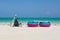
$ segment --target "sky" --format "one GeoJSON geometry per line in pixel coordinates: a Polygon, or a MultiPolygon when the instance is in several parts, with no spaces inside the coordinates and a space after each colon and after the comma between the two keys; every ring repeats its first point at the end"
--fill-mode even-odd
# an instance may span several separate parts
{"type": "Polygon", "coordinates": [[[46,17],[52,18],[50,17],[55,18],[60,18],[60,0],[0,0],[0,17],[13,17],[15,14],[19,17],[40,17],[45,18],[43,17],[48,18],[46,17]]]}

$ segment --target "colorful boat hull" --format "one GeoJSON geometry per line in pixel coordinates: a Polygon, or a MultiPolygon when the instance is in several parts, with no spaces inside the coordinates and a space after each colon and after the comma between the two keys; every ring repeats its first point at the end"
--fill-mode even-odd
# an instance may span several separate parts
{"type": "Polygon", "coordinates": [[[40,22],[39,25],[41,27],[50,27],[51,23],[49,22],[40,22]]]}
{"type": "Polygon", "coordinates": [[[38,22],[29,22],[27,23],[28,27],[38,27],[38,22]]]}

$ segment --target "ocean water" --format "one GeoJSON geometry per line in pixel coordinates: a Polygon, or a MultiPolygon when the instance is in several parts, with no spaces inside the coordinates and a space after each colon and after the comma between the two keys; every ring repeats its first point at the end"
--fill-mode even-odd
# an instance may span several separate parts
{"type": "MultiPolygon", "coordinates": [[[[36,21],[47,21],[56,22],[60,23],[60,18],[18,18],[19,23],[20,22],[24,22],[33,21],[35,20],[36,21]]],[[[14,19],[12,18],[0,18],[0,22],[13,22],[14,19]]]]}

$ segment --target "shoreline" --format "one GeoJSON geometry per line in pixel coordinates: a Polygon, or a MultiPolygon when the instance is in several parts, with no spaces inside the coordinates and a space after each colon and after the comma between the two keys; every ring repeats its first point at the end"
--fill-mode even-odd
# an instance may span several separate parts
{"type": "MultiPolygon", "coordinates": [[[[0,22],[0,25],[4,26],[4,25],[8,26],[12,26],[13,24],[13,22],[0,22]]],[[[60,23],[58,22],[51,22],[51,25],[58,26],[56,25],[60,25],[60,23]]],[[[18,22],[23,24],[20,25],[23,26],[25,26],[23,25],[27,26],[27,22],[18,22]]]]}

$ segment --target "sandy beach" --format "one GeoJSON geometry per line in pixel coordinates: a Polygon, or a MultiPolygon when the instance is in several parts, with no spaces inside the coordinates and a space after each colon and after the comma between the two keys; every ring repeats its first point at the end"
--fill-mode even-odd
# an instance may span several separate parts
{"type": "Polygon", "coordinates": [[[11,23],[0,23],[0,40],[60,40],[60,23],[52,23],[50,27],[46,28],[42,27],[37,27],[31,28],[33,27],[27,27],[27,26],[24,22],[24,25],[19,27],[13,27],[9,25],[11,23]]]}

